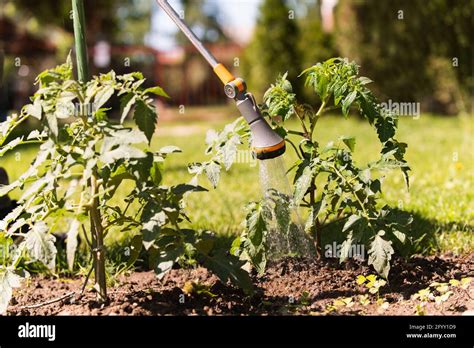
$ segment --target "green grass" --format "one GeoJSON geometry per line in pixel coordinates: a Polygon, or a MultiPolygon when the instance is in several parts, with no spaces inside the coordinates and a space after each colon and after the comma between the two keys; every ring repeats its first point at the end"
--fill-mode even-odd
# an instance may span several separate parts
{"type": "MultiPolygon", "coordinates": [[[[472,117],[441,117],[422,115],[419,119],[401,118],[399,125],[398,140],[408,143],[407,159],[412,169],[410,190],[408,191],[399,172],[387,174],[383,187],[383,201],[413,213],[416,239],[423,236],[423,251],[428,253],[438,251],[459,253],[474,252],[474,193],[472,188],[474,168],[474,158],[472,134],[472,117]]],[[[197,193],[189,196],[186,209],[193,222],[193,227],[212,230],[223,235],[237,235],[242,228],[241,223],[245,214],[244,206],[247,202],[258,199],[261,193],[257,166],[253,163],[237,163],[229,172],[223,173],[219,187],[207,193],[197,193]]],[[[176,122],[163,121],[151,146],[156,149],[171,144],[181,147],[183,153],[173,155],[166,163],[164,180],[166,184],[188,182],[191,178],[187,171],[187,163],[206,160],[204,139],[208,128],[220,129],[227,121],[217,119],[213,121],[182,119],[177,115],[176,122]]],[[[355,154],[356,161],[361,164],[377,158],[380,148],[374,131],[367,123],[356,118],[326,117],[318,123],[316,134],[321,145],[342,135],[354,135],[357,140],[355,154]]],[[[28,166],[35,156],[35,148],[29,148],[2,158],[0,165],[7,169],[12,179],[17,178],[28,166]]],[[[294,158],[289,150],[285,160],[288,166],[294,158]]],[[[122,187],[118,193],[127,193],[127,187],[122,187]]],[[[236,111],[229,107],[229,115],[234,115],[236,111]]],[[[205,114],[205,108],[198,111],[205,114]]]]}

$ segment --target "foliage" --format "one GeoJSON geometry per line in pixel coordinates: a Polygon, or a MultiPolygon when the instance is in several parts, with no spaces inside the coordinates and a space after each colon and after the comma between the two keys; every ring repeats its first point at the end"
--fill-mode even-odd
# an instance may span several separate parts
{"type": "Polygon", "coordinates": [[[472,25],[471,16],[474,4],[470,1],[453,2],[446,0],[435,0],[430,2],[397,0],[388,2],[380,1],[358,1],[340,0],[337,5],[335,15],[336,28],[335,36],[340,54],[351,57],[364,67],[364,73],[375,78],[377,92],[396,100],[405,102],[414,101],[423,101],[430,111],[445,112],[452,110],[466,111],[471,109],[472,97],[469,92],[473,86],[472,67],[473,55],[471,47],[470,29],[472,25]],[[447,63],[440,74],[431,73],[440,59],[447,63]],[[447,82],[444,76],[452,73],[447,82]],[[442,96],[438,96],[440,90],[444,92],[442,96]],[[454,88],[446,89],[454,83],[454,88]]]}
{"type": "Polygon", "coordinates": [[[40,262],[54,272],[56,257],[55,237],[51,233],[55,228],[67,233],[67,259],[69,267],[73,269],[78,236],[82,230],[93,255],[97,289],[102,297],[106,297],[105,274],[99,279],[99,273],[104,272],[106,251],[103,240],[108,234],[120,232],[133,232],[131,263],[135,260],[142,247],[148,252],[151,267],[162,277],[177,262],[184,264],[203,263],[225,281],[230,280],[248,290],[252,288],[247,273],[240,269],[241,263],[237,258],[229,257],[214,248],[214,235],[209,232],[181,228],[182,221],[190,220],[183,209],[183,198],[187,193],[205,191],[202,187],[189,184],[163,185],[163,165],[169,156],[180,151],[176,146],[167,146],[155,151],[148,149],[158,121],[151,95],[166,97],[166,93],[159,87],[145,89],[141,87],[145,80],[140,72],[118,76],[113,71],[96,77],[84,84],[73,79],[71,61],[69,57],[66,63],[40,74],[37,79],[39,89],[32,98],[32,103],[23,107],[20,114],[16,114],[0,125],[0,155],[25,144],[36,143],[42,144],[33,163],[17,180],[6,186],[0,186],[0,197],[18,189],[22,192],[18,206],[0,222],[0,236],[7,251],[13,250],[12,238],[19,242],[17,257],[4,260],[0,266],[2,274],[2,304],[12,288],[17,285],[16,269],[21,263],[40,262]],[[10,132],[30,117],[40,120],[41,126],[25,137],[21,136],[5,144],[10,132]],[[110,109],[106,107],[113,97],[121,100],[121,118],[118,124],[111,122],[107,116],[110,109]],[[115,203],[114,198],[119,188],[124,182],[128,183],[128,196],[120,198],[120,204],[115,203]],[[131,111],[137,128],[126,127],[123,122],[131,111]]]}
{"type": "MultiPolygon", "coordinates": [[[[382,184],[381,173],[397,168],[401,170],[408,186],[408,166],[404,158],[407,145],[394,139],[398,117],[382,108],[366,85],[371,82],[368,78],[358,76],[358,66],[340,58],[334,58],[309,68],[302,73],[306,78],[306,84],[318,97],[321,102],[317,111],[310,105],[300,103],[285,75],[281,77],[265,92],[263,111],[279,134],[284,137],[297,156],[297,160],[290,169],[293,174],[293,199],[268,209],[261,203],[252,204],[247,219],[247,232],[233,244],[233,252],[241,255],[242,249],[257,270],[262,271],[268,251],[264,242],[268,229],[264,222],[269,214],[277,211],[277,206],[289,207],[293,205],[305,210],[307,217],[304,230],[314,239],[319,254],[321,248],[320,237],[322,226],[332,221],[344,221],[340,231],[345,235],[340,258],[341,262],[350,257],[351,245],[362,244],[368,248],[368,261],[381,276],[387,277],[390,269],[390,259],[395,250],[409,241],[407,234],[412,218],[405,212],[378,205],[382,184]],[[322,147],[315,136],[317,122],[324,112],[340,108],[346,118],[352,109],[356,109],[374,128],[381,144],[380,159],[362,166],[357,166],[352,157],[355,147],[355,137],[345,136],[322,147]],[[300,130],[285,128],[292,116],[298,118],[300,130]],[[299,136],[300,142],[296,145],[289,135],[299,136]]],[[[288,215],[284,209],[279,216],[284,220],[288,215]]],[[[215,157],[212,161],[221,165],[220,159],[215,157]]],[[[227,133],[225,139],[233,138],[227,133]]]]}

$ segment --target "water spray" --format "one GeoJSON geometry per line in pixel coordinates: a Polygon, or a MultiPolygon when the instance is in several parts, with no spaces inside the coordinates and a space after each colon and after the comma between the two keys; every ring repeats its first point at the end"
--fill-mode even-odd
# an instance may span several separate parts
{"type": "Polygon", "coordinates": [[[258,160],[272,159],[281,156],[285,151],[285,142],[269,125],[262,116],[254,97],[247,89],[245,81],[241,78],[237,78],[222,64],[218,62],[215,57],[211,54],[197,37],[166,0],[157,0],[158,4],[173,21],[207,61],[224,85],[224,91],[226,96],[234,100],[238,109],[249,125],[252,135],[252,148],[258,160]]]}

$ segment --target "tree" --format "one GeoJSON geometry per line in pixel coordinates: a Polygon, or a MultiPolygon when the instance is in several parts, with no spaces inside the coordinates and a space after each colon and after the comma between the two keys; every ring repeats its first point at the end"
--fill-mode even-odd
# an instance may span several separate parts
{"type": "MultiPolygon", "coordinates": [[[[121,43],[133,40],[137,42],[143,41],[145,34],[149,31],[150,25],[150,19],[151,3],[146,1],[134,0],[103,0],[99,1],[89,0],[84,0],[84,6],[88,15],[86,19],[87,31],[87,38],[91,43],[101,39],[105,39],[111,42],[121,43]]],[[[63,28],[72,33],[73,29],[69,3],[68,1],[47,0],[43,0],[40,7],[37,1],[33,0],[15,0],[13,5],[27,17],[33,17],[38,21],[41,26],[50,25],[63,28]]]]}
{"type": "Polygon", "coordinates": [[[276,79],[278,75],[284,73],[288,70],[288,79],[295,84],[300,66],[299,50],[296,43],[298,38],[298,30],[297,23],[294,12],[290,9],[285,0],[265,0],[260,7],[260,12],[253,38],[246,50],[244,54],[244,60],[242,64],[243,72],[248,84],[250,90],[255,93],[257,97],[261,97],[269,84],[276,79]]]}
{"type": "Polygon", "coordinates": [[[328,59],[337,55],[334,48],[333,38],[331,34],[324,31],[322,25],[321,0],[315,0],[306,3],[306,14],[300,21],[300,31],[299,46],[302,56],[302,66],[311,66],[317,63],[328,59]]]}
{"type": "MultiPolygon", "coordinates": [[[[197,33],[201,40],[206,43],[224,41],[228,39],[222,27],[219,20],[219,7],[217,3],[212,1],[198,0],[181,0],[182,4],[186,23],[191,26],[193,30],[197,33]]],[[[181,43],[188,44],[189,40],[179,31],[177,34],[177,40],[181,43]]]]}
{"type": "Polygon", "coordinates": [[[379,93],[383,90],[385,94],[396,100],[425,102],[431,111],[447,112],[451,109],[470,109],[469,91],[473,88],[472,68],[473,60],[470,35],[472,24],[471,14],[474,8],[474,1],[450,1],[446,0],[420,1],[358,1],[340,0],[336,9],[336,26],[337,46],[342,55],[354,59],[365,68],[364,74],[372,76],[378,83],[375,87],[379,93]],[[447,96],[444,100],[435,97],[442,91],[447,96]],[[443,74],[433,72],[439,68],[443,74]]]}

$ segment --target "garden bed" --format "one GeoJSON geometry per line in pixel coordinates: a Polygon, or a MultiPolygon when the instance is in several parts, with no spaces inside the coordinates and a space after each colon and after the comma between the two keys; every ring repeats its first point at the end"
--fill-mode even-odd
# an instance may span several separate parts
{"type": "MultiPolygon", "coordinates": [[[[373,273],[369,268],[354,260],[339,266],[336,260],[314,260],[286,259],[271,264],[263,276],[252,275],[257,288],[254,297],[247,298],[242,291],[221,283],[216,277],[203,268],[191,269],[174,269],[159,281],[153,272],[134,272],[128,275],[120,276],[116,285],[110,288],[108,305],[100,306],[95,300],[96,294],[92,291],[86,291],[81,299],[73,297],[36,308],[24,308],[60,297],[70,292],[80,293],[82,278],[58,279],[39,276],[33,277],[25,287],[15,293],[8,311],[8,315],[249,315],[286,315],[290,314],[319,315],[332,314],[375,315],[414,315],[420,300],[413,300],[411,296],[435,282],[447,282],[452,279],[460,279],[474,276],[474,254],[464,256],[414,257],[408,259],[394,258],[388,284],[380,288],[378,305],[377,294],[369,294],[367,286],[356,284],[357,275],[373,273]],[[368,304],[361,304],[360,295],[368,294],[368,304]]],[[[471,282],[466,288],[450,286],[451,296],[437,306],[434,301],[426,301],[425,314],[457,315],[474,313],[474,286],[471,282]]]]}

